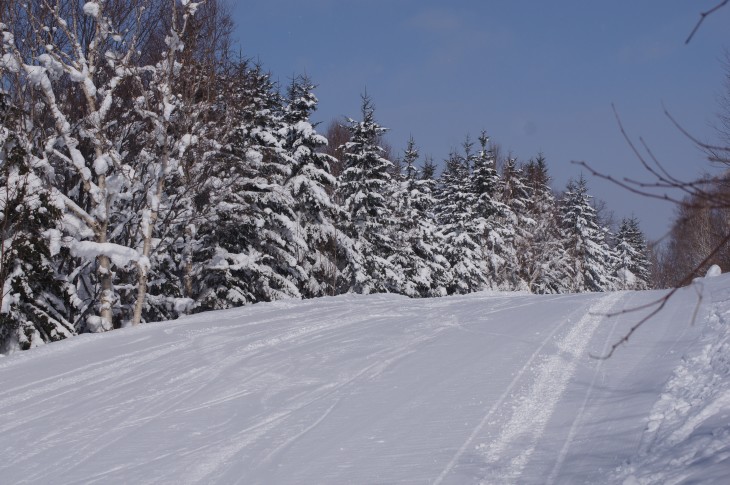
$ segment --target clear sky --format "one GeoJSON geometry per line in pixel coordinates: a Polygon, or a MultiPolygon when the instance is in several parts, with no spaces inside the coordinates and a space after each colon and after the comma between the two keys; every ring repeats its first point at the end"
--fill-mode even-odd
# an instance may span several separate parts
{"type": "MultiPolygon", "coordinates": [[[[586,161],[599,170],[618,176],[648,178],[621,135],[611,107],[614,103],[631,137],[643,136],[658,158],[677,176],[689,179],[711,169],[707,161],[664,115],[662,104],[694,135],[709,142],[717,139],[714,125],[724,87],[726,50],[730,48],[730,4],[708,18],[689,45],[683,44],[702,12],[714,6],[719,0],[582,1],[578,0],[533,1],[513,0],[241,0],[230,2],[237,26],[234,36],[245,56],[257,58],[285,85],[296,74],[306,72],[316,84],[320,107],[314,118],[325,126],[336,116],[360,117],[360,95],[366,88],[376,105],[376,119],[390,130],[387,138],[399,154],[411,134],[423,153],[442,161],[470,133],[474,139],[483,128],[505,150],[524,161],[542,151],[547,158],[556,189],[561,190],[569,178],[580,176],[581,168],[570,161],[586,161]]],[[[596,178],[588,178],[592,194],[606,201],[618,218],[636,214],[649,238],[658,238],[667,230],[673,206],[632,195],[596,178]]]]}

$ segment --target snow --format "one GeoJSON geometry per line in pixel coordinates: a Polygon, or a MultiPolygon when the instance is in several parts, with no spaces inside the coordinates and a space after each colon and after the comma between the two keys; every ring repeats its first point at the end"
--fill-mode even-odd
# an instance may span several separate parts
{"type": "Polygon", "coordinates": [[[649,310],[626,312],[608,320],[602,315],[638,307],[662,297],[662,292],[626,292],[539,296],[496,292],[431,299],[410,299],[393,295],[349,295],[300,301],[288,300],[190,316],[176,321],[127,328],[100,335],[84,335],[0,359],[0,474],[7,483],[439,483],[635,483],[720,482],[730,474],[730,277],[720,276],[676,292],[656,319],[650,321],[608,360],[597,359],[649,310]]]}
{"type": "Polygon", "coordinates": [[[60,251],[62,242],[62,235],[60,231],[56,229],[49,229],[44,232],[44,236],[48,238],[50,255],[53,256],[57,255],[60,251]]]}
{"type": "Polygon", "coordinates": [[[77,257],[82,257],[88,260],[92,260],[101,255],[105,255],[109,257],[114,265],[121,268],[127,266],[131,262],[140,260],[140,254],[134,249],[112,243],[99,243],[92,241],[73,241],[70,245],[71,253],[77,257]]]}
{"type": "Polygon", "coordinates": [[[713,264],[707,271],[705,277],[707,278],[711,278],[716,277],[722,274],[722,271],[719,265],[715,264],[713,264]]]}
{"type": "Polygon", "coordinates": [[[91,2],[86,2],[83,7],[83,11],[85,15],[93,17],[98,18],[100,11],[100,7],[98,3],[93,1],[91,2]]]}
{"type": "Polygon", "coordinates": [[[182,158],[182,157],[190,145],[195,145],[198,141],[196,136],[190,134],[186,134],[181,137],[178,148],[178,156],[182,158]]]}
{"type": "Polygon", "coordinates": [[[94,170],[97,175],[104,175],[107,173],[110,164],[108,155],[103,155],[97,158],[96,158],[93,164],[94,170]]]}

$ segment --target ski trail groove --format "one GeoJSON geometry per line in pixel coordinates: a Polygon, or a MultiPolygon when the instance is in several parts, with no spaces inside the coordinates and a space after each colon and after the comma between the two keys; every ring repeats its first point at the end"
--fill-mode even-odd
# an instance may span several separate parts
{"type": "MultiPolygon", "coordinates": [[[[340,400],[339,394],[359,380],[364,379],[368,380],[376,378],[392,366],[415,351],[420,346],[432,340],[450,327],[441,324],[422,329],[423,334],[409,339],[394,348],[388,348],[370,355],[375,361],[336,382],[326,384],[308,394],[306,400],[283,411],[269,416],[245,429],[238,432],[231,438],[215,444],[215,449],[209,454],[201,459],[188,474],[188,478],[185,483],[198,483],[202,481],[213,481],[237,454],[256,441],[279,426],[296,413],[310,406],[325,402],[328,398],[333,400],[323,415],[312,423],[304,432],[292,437],[261,461],[265,462],[277,453],[320,424],[332,411],[340,400]]],[[[343,332],[353,323],[334,326],[319,325],[315,326],[320,332],[343,332]]],[[[293,340],[300,344],[308,343],[302,338],[314,332],[299,333],[293,340]]]]}
{"type": "Polygon", "coordinates": [[[564,322],[554,328],[545,338],[539,346],[512,380],[507,388],[484,416],[439,475],[435,480],[433,485],[440,485],[446,476],[451,472],[458,461],[466,450],[496,411],[500,409],[503,404],[510,395],[515,387],[522,377],[532,366],[534,361],[540,354],[546,345],[553,339],[554,335],[566,325],[569,320],[567,318],[564,322]]]}
{"type": "Polygon", "coordinates": [[[490,444],[483,444],[478,447],[485,451],[485,460],[498,475],[495,479],[503,483],[513,483],[518,480],[525,466],[529,461],[539,439],[544,431],[546,425],[576,368],[578,359],[582,356],[594,332],[602,320],[604,314],[624,295],[620,293],[610,293],[596,302],[576,325],[572,327],[557,345],[559,352],[547,357],[536,372],[535,379],[526,394],[517,400],[515,409],[510,419],[501,428],[500,434],[490,444]],[[520,450],[516,456],[504,456],[511,449],[520,450]]]}
{"type": "MultiPolygon", "coordinates": [[[[568,434],[560,451],[557,459],[546,482],[547,485],[551,485],[556,482],[558,473],[560,472],[567,456],[567,453],[573,442],[577,433],[579,424],[582,420],[589,400],[592,395],[597,380],[603,369],[604,361],[599,359],[594,372],[588,390],[587,390],[580,408],[575,418],[572,423],[568,434]]],[[[616,316],[610,330],[607,335],[600,355],[606,354],[613,340],[613,336],[618,325],[620,317],[616,316]]],[[[626,307],[628,303],[628,299],[623,302],[622,308],[626,307]]]]}
{"type": "Polygon", "coordinates": [[[340,401],[338,398],[332,405],[328,407],[322,415],[297,434],[288,438],[268,454],[261,462],[269,463],[279,452],[298,440],[321,424],[330,414],[340,401]]]}

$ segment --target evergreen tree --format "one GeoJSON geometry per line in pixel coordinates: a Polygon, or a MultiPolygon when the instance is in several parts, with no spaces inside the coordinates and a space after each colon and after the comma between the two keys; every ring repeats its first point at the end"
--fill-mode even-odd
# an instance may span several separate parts
{"type": "Polygon", "coordinates": [[[441,228],[440,232],[445,242],[444,252],[451,268],[452,279],[448,287],[448,294],[463,294],[481,290],[490,286],[488,276],[489,268],[486,262],[481,242],[483,226],[475,213],[477,202],[470,176],[468,161],[468,140],[465,145],[467,153],[465,158],[453,151],[446,162],[446,167],[440,178],[440,185],[438,193],[437,219],[441,228]]]}
{"type": "Polygon", "coordinates": [[[520,252],[526,245],[531,236],[531,232],[535,229],[535,221],[528,215],[529,191],[524,172],[517,164],[516,160],[510,157],[505,162],[500,183],[500,199],[506,207],[505,227],[509,230],[509,236],[504,268],[502,276],[502,281],[506,282],[508,288],[515,290],[529,290],[528,284],[522,277],[522,261],[520,252]]]}
{"type": "Polygon", "coordinates": [[[298,257],[306,247],[297,228],[293,197],[284,184],[292,169],[292,160],[284,155],[282,135],[284,129],[282,100],[268,73],[263,72],[260,66],[250,67],[243,62],[221,81],[227,86],[226,125],[230,128],[222,141],[223,149],[208,177],[209,193],[213,207],[211,217],[199,228],[196,259],[202,266],[196,292],[201,309],[228,308],[254,302],[301,296],[298,287],[307,278],[298,257]]]}
{"type": "Polygon", "coordinates": [[[644,290],[648,288],[650,276],[646,241],[642,232],[639,227],[638,220],[634,217],[623,219],[615,239],[615,251],[617,262],[615,273],[618,289],[627,290],[644,290]]]}
{"type": "Polygon", "coordinates": [[[529,195],[526,208],[527,219],[530,229],[517,247],[517,253],[519,258],[521,279],[526,282],[531,292],[540,294],[549,293],[561,293],[572,291],[573,267],[564,246],[564,241],[560,227],[560,218],[557,203],[550,186],[550,178],[545,158],[540,154],[536,159],[529,162],[526,168],[526,183],[529,195]]]}
{"type": "Polygon", "coordinates": [[[390,260],[399,267],[404,279],[403,293],[412,297],[444,296],[450,278],[448,262],[442,253],[443,243],[437,230],[432,211],[435,203],[431,191],[434,180],[420,178],[415,164],[419,155],[412,136],[408,142],[402,161],[404,168],[403,180],[396,182],[392,200],[396,203],[397,223],[392,237],[396,242],[397,251],[390,260]]]}
{"type": "Polygon", "coordinates": [[[330,172],[330,166],[337,161],[333,157],[322,152],[321,148],[327,146],[327,139],[317,133],[309,118],[318,105],[313,91],[315,87],[307,77],[303,76],[294,79],[288,89],[288,101],[284,113],[284,125],[282,132],[284,154],[291,159],[292,172],[285,184],[293,199],[296,221],[297,239],[301,239],[301,250],[296,256],[307,278],[300,281],[300,291],[303,297],[316,297],[335,293],[337,284],[337,256],[352,246],[351,242],[345,241],[346,237],[336,226],[337,220],[342,219],[342,209],[333,202],[329,196],[337,182],[330,172]]]}
{"type": "Polygon", "coordinates": [[[500,188],[501,184],[494,155],[488,147],[489,139],[485,132],[481,132],[479,139],[480,148],[475,157],[471,157],[468,140],[465,144],[466,160],[471,160],[472,171],[471,188],[475,197],[475,221],[478,225],[487,266],[487,272],[491,288],[513,289],[517,283],[513,278],[517,268],[516,256],[514,246],[514,228],[511,223],[513,217],[508,206],[501,201],[500,188]]]}
{"type": "Polygon", "coordinates": [[[592,291],[607,291],[613,289],[614,283],[612,274],[614,259],[613,255],[606,241],[606,230],[598,226],[596,212],[590,201],[591,197],[587,194],[587,182],[582,176],[577,181],[571,180],[568,184],[561,203],[561,217],[565,240],[565,247],[571,258],[574,269],[574,278],[572,290],[577,292],[592,291]]]}
{"type": "Polygon", "coordinates": [[[60,249],[60,232],[58,228],[63,209],[49,189],[47,181],[42,180],[31,165],[27,152],[15,129],[11,110],[6,104],[4,95],[0,93],[0,241],[2,247],[0,262],[0,353],[20,348],[24,350],[48,342],[60,340],[76,334],[75,328],[69,318],[69,301],[65,280],[56,273],[52,259],[60,249]]]}
{"type": "Polygon", "coordinates": [[[402,286],[403,277],[389,259],[396,251],[395,243],[392,239],[390,229],[393,224],[393,217],[386,199],[387,192],[391,185],[391,162],[382,156],[384,150],[378,143],[379,138],[387,130],[376,123],[374,119],[374,108],[369,97],[365,94],[362,99],[362,121],[349,120],[350,141],[345,144],[345,168],[339,182],[339,191],[347,217],[343,224],[346,234],[353,240],[356,251],[362,255],[362,264],[354,260],[348,261],[342,272],[345,279],[345,290],[364,294],[380,292],[399,292],[402,286]]]}

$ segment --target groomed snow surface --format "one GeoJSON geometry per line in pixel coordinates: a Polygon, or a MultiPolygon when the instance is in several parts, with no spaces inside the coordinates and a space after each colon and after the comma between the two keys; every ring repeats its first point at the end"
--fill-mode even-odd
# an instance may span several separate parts
{"type": "Polygon", "coordinates": [[[662,291],[550,296],[483,293],[457,297],[415,300],[390,295],[348,296],[258,305],[72,339],[0,359],[0,483],[222,483],[226,484],[463,483],[722,483],[730,474],[730,277],[703,279],[677,293],[659,315],[642,328],[607,361],[589,356],[604,353],[644,313],[630,312],[608,320],[600,314],[633,308],[661,297],[662,291]]]}

